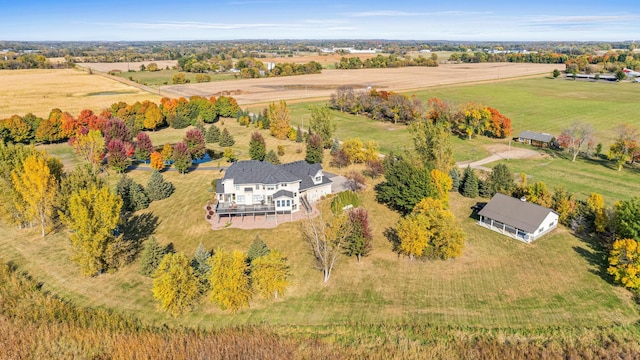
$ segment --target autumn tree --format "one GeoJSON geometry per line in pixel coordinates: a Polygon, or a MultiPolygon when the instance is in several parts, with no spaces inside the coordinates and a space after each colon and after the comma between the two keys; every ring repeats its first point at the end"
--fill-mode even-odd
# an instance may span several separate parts
{"type": "Polygon", "coordinates": [[[206,150],[206,146],[204,136],[200,129],[191,129],[187,131],[183,141],[187,146],[192,159],[199,159],[205,156],[206,150]]]}
{"type": "Polygon", "coordinates": [[[608,223],[608,218],[604,202],[602,195],[595,193],[591,193],[586,202],[587,208],[592,215],[594,224],[594,229],[596,233],[603,233],[606,231],[606,227],[608,223]]]}
{"type": "Polygon", "coordinates": [[[144,117],[143,124],[144,128],[155,131],[158,127],[164,123],[164,118],[162,112],[158,106],[154,103],[150,103],[144,113],[144,117]]]}
{"type": "Polygon", "coordinates": [[[163,259],[156,270],[153,275],[153,286],[152,290],[154,298],[159,301],[159,307],[161,309],[174,317],[181,315],[189,311],[195,304],[199,296],[198,281],[193,269],[190,265],[187,257],[182,253],[168,253],[163,259]]]}
{"type": "Polygon", "coordinates": [[[633,161],[636,157],[640,156],[640,146],[638,143],[638,130],[628,124],[619,125],[615,130],[617,134],[614,142],[610,147],[608,156],[610,160],[615,160],[618,170],[619,172],[627,161],[633,161]]]}
{"type": "Polygon", "coordinates": [[[180,173],[184,175],[192,164],[192,159],[187,145],[183,142],[177,144],[174,148],[172,158],[174,161],[173,165],[180,173]]]}
{"type": "Polygon", "coordinates": [[[311,113],[310,128],[311,132],[318,134],[322,137],[323,142],[323,146],[325,149],[329,149],[333,142],[333,136],[336,130],[337,126],[329,108],[327,105],[314,105],[310,107],[311,113]]]}
{"type": "Polygon", "coordinates": [[[264,139],[260,133],[255,130],[251,135],[251,139],[249,145],[249,155],[252,160],[256,160],[263,161],[266,155],[266,144],[264,139]]]}
{"type": "Polygon", "coordinates": [[[432,169],[430,173],[431,177],[437,193],[437,199],[441,200],[445,207],[448,208],[449,204],[449,192],[451,191],[453,184],[452,180],[447,173],[442,172],[438,169],[432,169]]]}
{"type": "Polygon", "coordinates": [[[323,141],[321,136],[317,134],[311,134],[307,140],[305,160],[306,162],[311,164],[318,163],[322,163],[324,153],[323,146],[323,141]]]}
{"type": "Polygon", "coordinates": [[[570,221],[576,213],[577,209],[577,205],[572,193],[571,193],[561,186],[560,186],[555,189],[552,198],[552,202],[551,207],[559,216],[559,222],[564,225],[569,225],[570,221]]]}
{"type": "Polygon", "coordinates": [[[627,288],[637,290],[635,289],[640,289],[640,248],[636,239],[624,238],[614,242],[609,256],[609,265],[607,272],[615,277],[615,281],[627,288]]]}
{"type": "Polygon", "coordinates": [[[94,173],[99,169],[103,159],[105,150],[105,143],[102,134],[99,130],[89,130],[85,133],[80,132],[76,135],[73,142],[73,146],[77,154],[84,160],[91,165],[94,173]]]}
{"type": "Polygon", "coordinates": [[[317,268],[323,272],[323,282],[328,282],[336,263],[343,251],[343,246],[351,232],[346,214],[332,215],[329,209],[324,204],[320,204],[320,215],[314,218],[308,217],[301,223],[301,228],[302,238],[308,246],[316,261],[317,268]]]}
{"type": "Polygon", "coordinates": [[[426,198],[417,204],[412,213],[400,219],[395,229],[400,242],[398,250],[412,260],[416,257],[425,257],[435,259],[447,259],[461,256],[464,245],[465,235],[459,227],[452,213],[446,209],[439,199],[426,198]]]}
{"type": "Polygon", "coordinates": [[[223,310],[230,309],[233,313],[244,307],[248,307],[251,296],[250,279],[248,273],[248,265],[245,261],[246,257],[244,253],[237,251],[230,252],[220,249],[210,258],[209,263],[211,266],[210,280],[211,288],[211,300],[218,305],[223,310]]]}
{"type": "Polygon", "coordinates": [[[72,245],[72,259],[79,264],[83,274],[90,276],[96,275],[108,269],[106,258],[109,245],[116,240],[114,232],[120,219],[120,212],[122,205],[122,199],[105,187],[92,186],[86,189],[81,189],[69,198],[69,216],[62,214],[61,220],[71,231],[70,238],[72,245]]]}
{"type": "Polygon", "coordinates": [[[95,186],[100,188],[106,185],[105,181],[94,172],[90,164],[83,164],[75,167],[71,172],[63,174],[60,181],[60,186],[57,198],[57,209],[59,216],[69,216],[69,203],[70,197],[81,189],[86,189],[95,186]]]}
{"type": "Polygon", "coordinates": [[[132,141],[132,135],[131,131],[125,122],[117,118],[113,118],[106,122],[105,128],[103,133],[105,141],[105,144],[109,144],[110,141],[114,139],[120,140],[123,143],[132,141]]]}
{"type": "Polygon", "coordinates": [[[350,256],[355,256],[360,263],[362,257],[368,256],[372,250],[373,244],[373,234],[371,229],[368,215],[368,211],[361,207],[357,207],[347,211],[347,220],[349,224],[349,229],[351,230],[345,239],[345,243],[343,245],[345,255],[350,256]]]}
{"type": "Polygon", "coordinates": [[[21,173],[24,167],[23,166],[24,161],[36,151],[33,147],[28,147],[18,144],[0,142],[0,216],[5,222],[17,225],[20,228],[24,227],[30,219],[26,219],[24,210],[28,205],[14,186],[13,177],[14,172],[21,173]]]}
{"type": "Polygon", "coordinates": [[[501,113],[496,109],[489,107],[485,108],[490,112],[490,121],[487,128],[487,133],[491,136],[498,138],[506,138],[512,135],[513,130],[511,125],[511,121],[508,117],[501,113]]]}
{"type": "Polygon", "coordinates": [[[151,154],[154,150],[151,140],[148,134],[144,132],[137,133],[136,139],[135,154],[136,159],[141,161],[145,161],[149,159],[151,154]]]}
{"type": "Polygon", "coordinates": [[[286,103],[283,99],[277,103],[270,103],[268,110],[268,116],[270,124],[270,134],[280,140],[287,139],[291,125],[290,124],[290,113],[286,103]]]}
{"type": "Polygon", "coordinates": [[[268,254],[255,258],[251,263],[251,282],[254,292],[265,298],[277,298],[285,295],[286,289],[289,285],[290,270],[286,257],[277,250],[272,250],[268,254]]]}
{"type": "Polygon", "coordinates": [[[107,146],[107,159],[108,165],[118,173],[122,173],[126,170],[129,165],[130,160],[127,154],[127,148],[125,144],[120,140],[116,139],[112,139],[107,146]]]}
{"type": "Polygon", "coordinates": [[[593,147],[594,141],[594,129],[589,123],[575,122],[569,127],[564,129],[558,137],[557,140],[559,146],[569,151],[572,156],[572,160],[574,163],[578,155],[582,152],[584,152],[593,147]]]}
{"type": "Polygon", "coordinates": [[[52,172],[48,164],[44,154],[34,153],[24,160],[21,171],[16,171],[12,172],[13,186],[20,195],[21,200],[17,207],[23,211],[24,219],[34,220],[40,224],[42,237],[51,229],[55,213],[56,197],[59,180],[52,172]]]}
{"type": "Polygon", "coordinates": [[[65,139],[62,129],[62,124],[61,120],[62,116],[62,111],[59,109],[53,109],[50,113],[48,118],[44,119],[39,124],[35,134],[35,138],[36,142],[47,142],[51,143],[59,141],[65,139]]]}
{"type": "Polygon", "coordinates": [[[156,151],[155,151],[150,154],[150,167],[154,170],[158,171],[162,171],[165,167],[165,163],[162,154],[156,151]]]}
{"type": "MultiPolygon", "coordinates": [[[[411,123],[410,130],[413,140],[414,148],[424,164],[429,164],[433,167],[445,173],[449,173],[455,164],[451,142],[451,133],[448,127],[447,123],[432,122],[428,119],[421,121],[415,121],[411,123]]],[[[432,116],[444,116],[442,115],[432,114],[432,116]]]]}
{"type": "Polygon", "coordinates": [[[162,159],[166,162],[167,162],[172,159],[173,153],[173,146],[169,143],[165,143],[161,152],[162,156],[162,159]]]}

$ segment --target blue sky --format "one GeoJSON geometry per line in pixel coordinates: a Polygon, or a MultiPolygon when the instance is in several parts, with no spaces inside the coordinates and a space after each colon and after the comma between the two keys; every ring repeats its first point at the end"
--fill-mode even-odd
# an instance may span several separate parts
{"type": "Polygon", "coordinates": [[[244,39],[375,39],[408,40],[569,41],[611,41],[640,40],[640,6],[603,1],[539,0],[521,4],[518,0],[454,1],[351,1],[325,0],[307,1],[273,0],[145,1],[108,1],[104,2],[35,0],[27,2],[15,1],[2,5],[0,12],[0,40],[47,41],[74,41],[97,40],[117,41],[134,40],[221,40],[244,39]]]}

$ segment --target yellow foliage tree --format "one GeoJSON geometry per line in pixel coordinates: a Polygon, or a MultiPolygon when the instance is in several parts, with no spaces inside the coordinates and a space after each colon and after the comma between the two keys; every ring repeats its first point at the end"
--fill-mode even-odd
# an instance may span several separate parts
{"type": "Polygon", "coordinates": [[[150,156],[150,166],[151,168],[159,171],[163,170],[165,166],[164,161],[162,154],[156,151],[154,151],[150,156]]]}
{"type": "Polygon", "coordinates": [[[153,275],[153,286],[152,290],[154,298],[159,301],[159,305],[160,309],[175,317],[183,314],[192,308],[200,294],[198,286],[198,279],[188,258],[182,253],[170,253],[164,256],[164,257],[153,275]]]}
{"type": "Polygon", "coordinates": [[[433,169],[430,174],[437,191],[438,197],[442,202],[445,208],[448,208],[449,204],[449,193],[453,186],[453,182],[450,176],[442,171],[438,169],[433,169]]]}
{"type": "Polygon", "coordinates": [[[271,135],[277,138],[282,140],[287,139],[291,128],[290,123],[290,113],[286,103],[283,99],[279,103],[270,103],[268,110],[268,118],[270,122],[270,131],[271,135]]]}
{"type": "Polygon", "coordinates": [[[365,162],[378,161],[379,159],[378,147],[378,143],[374,140],[368,140],[364,145],[364,151],[363,149],[364,154],[363,154],[365,162]]]}
{"type": "Polygon", "coordinates": [[[640,289],[640,249],[636,240],[630,239],[622,239],[614,242],[614,243],[610,252],[608,273],[615,276],[615,281],[630,289],[640,289]]]}
{"type": "Polygon", "coordinates": [[[14,188],[20,195],[15,205],[19,209],[23,212],[23,218],[28,221],[35,220],[40,224],[43,238],[51,227],[55,212],[56,196],[58,188],[58,181],[52,172],[44,155],[36,152],[27,157],[24,161],[20,172],[16,171],[12,172],[12,179],[14,188]]]}
{"type": "Polygon", "coordinates": [[[219,305],[222,310],[230,309],[233,313],[243,307],[248,307],[251,296],[251,291],[249,283],[249,276],[247,275],[248,267],[245,254],[238,251],[234,251],[230,253],[221,249],[215,252],[215,255],[210,258],[208,262],[211,267],[210,278],[211,290],[211,300],[215,303],[219,305]]]}
{"type": "Polygon", "coordinates": [[[399,246],[400,252],[408,256],[412,260],[417,256],[425,256],[431,258],[447,259],[461,256],[464,245],[465,235],[457,224],[454,216],[439,199],[423,198],[415,207],[412,213],[400,220],[396,226],[396,233],[400,241],[399,246]]]}
{"type": "Polygon", "coordinates": [[[255,292],[266,298],[276,298],[280,295],[284,296],[286,289],[289,284],[288,278],[289,276],[289,268],[286,257],[276,250],[271,250],[267,255],[258,257],[251,262],[251,275],[252,285],[255,292]]]}
{"type": "Polygon", "coordinates": [[[605,232],[608,219],[605,209],[604,199],[601,194],[595,193],[591,193],[587,200],[586,199],[587,206],[591,213],[593,213],[595,217],[594,220],[594,225],[596,233],[601,233],[605,232]]]}
{"type": "Polygon", "coordinates": [[[104,139],[100,130],[89,130],[87,134],[78,133],[73,142],[73,146],[77,154],[78,154],[91,165],[94,172],[98,169],[103,159],[105,148],[105,144],[104,139]]]}
{"type": "Polygon", "coordinates": [[[360,138],[351,138],[344,141],[342,145],[342,150],[345,154],[347,158],[350,163],[363,163],[366,159],[366,155],[363,149],[363,144],[360,138]]]}
{"type": "Polygon", "coordinates": [[[169,161],[171,158],[172,160],[173,150],[173,146],[169,143],[165,143],[162,150],[161,154],[164,161],[169,161]]]}
{"type": "Polygon", "coordinates": [[[154,130],[160,125],[162,124],[163,120],[163,116],[161,111],[158,106],[154,103],[154,104],[149,106],[146,110],[144,114],[143,126],[147,129],[154,130]]]}
{"type": "Polygon", "coordinates": [[[71,230],[70,238],[73,252],[72,259],[79,264],[84,275],[93,276],[107,270],[108,265],[106,257],[109,244],[116,240],[114,232],[120,219],[120,211],[123,204],[122,199],[117,195],[111,192],[108,187],[100,187],[92,186],[87,189],[81,189],[71,195],[69,202],[69,214],[60,214],[62,222],[71,230]]]}

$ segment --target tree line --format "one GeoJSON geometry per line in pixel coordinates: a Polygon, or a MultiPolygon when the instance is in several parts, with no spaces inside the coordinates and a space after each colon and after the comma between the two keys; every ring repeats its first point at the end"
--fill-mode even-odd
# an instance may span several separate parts
{"type": "Polygon", "coordinates": [[[374,68],[393,68],[415,66],[438,67],[437,54],[433,53],[428,59],[421,55],[415,58],[409,57],[410,56],[403,57],[393,54],[386,56],[380,54],[375,57],[366,59],[364,61],[358,57],[342,57],[339,63],[335,64],[336,69],[351,69],[374,68]]]}

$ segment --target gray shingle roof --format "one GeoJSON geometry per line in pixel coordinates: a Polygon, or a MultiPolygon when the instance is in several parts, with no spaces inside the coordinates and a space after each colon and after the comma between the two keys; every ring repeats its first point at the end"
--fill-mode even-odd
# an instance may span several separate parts
{"type": "Polygon", "coordinates": [[[550,134],[544,133],[535,132],[527,130],[528,131],[523,131],[519,134],[519,138],[527,139],[549,143],[553,140],[554,136],[550,134]]]}
{"type": "Polygon", "coordinates": [[[289,172],[284,170],[282,166],[274,165],[268,162],[252,160],[234,162],[225,172],[224,179],[234,179],[234,183],[237,185],[246,184],[274,184],[286,182],[294,182],[300,179],[289,172]]]}
{"type": "Polygon", "coordinates": [[[273,199],[278,199],[276,198],[284,197],[293,198],[293,193],[290,191],[284,190],[280,190],[273,194],[273,199]]]}
{"type": "MultiPolygon", "coordinates": [[[[250,184],[277,184],[279,183],[301,181],[299,190],[303,191],[309,188],[333,182],[324,176],[321,184],[313,184],[313,178],[322,168],[321,164],[309,164],[304,161],[299,161],[278,165],[274,165],[268,162],[252,160],[234,162],[226,171],[223,179],[234,179],[235,185],[250,184]]],[[[218,180],[217,187],[218,192],[221,187],[221,180],[218,180]]]]}
{"type": "Polygon", "coordinates": [[[477,214],[492,219],[528,232],[533,233],[538,229],[543,221],[553,210],[541,206],[533,203],[528,202],[499,193],[497,193],[483,209],[477,214]]]}

